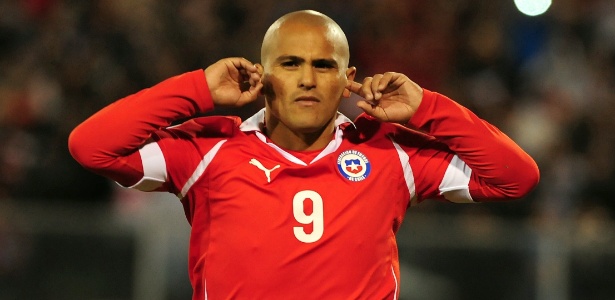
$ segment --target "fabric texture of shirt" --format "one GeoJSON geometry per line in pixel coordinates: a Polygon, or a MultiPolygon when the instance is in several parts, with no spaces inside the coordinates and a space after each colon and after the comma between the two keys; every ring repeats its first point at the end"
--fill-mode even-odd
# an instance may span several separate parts
{"type": "Polygon", "coordinates": [[[69,141],[71,153],[82,165],[123,185],[147,191],[168,191],[179,197],[191,226],[189,273],[194,292],[193,299],[397,299],[400,281],[398,255],[395,235],[409,207],[427,199],[444,199],[454,202],[469,202],[518,198],[528,193],[538,182],[538,170],[533,160],[502,132],[445,96],[426,90],[418,110],[406,126],[379,122],[366,115],[360,116],[353,122],[339,113],[331,142],[308,163],[269,141],[263,132],[264,109],[243,122],[235,117],[204,117],[191,119],[177,126],[168,127],[173,121],[212,109],[213,105],[203,70],[180,75],[118,101],[97,113],[74,130],[69,141]]]}

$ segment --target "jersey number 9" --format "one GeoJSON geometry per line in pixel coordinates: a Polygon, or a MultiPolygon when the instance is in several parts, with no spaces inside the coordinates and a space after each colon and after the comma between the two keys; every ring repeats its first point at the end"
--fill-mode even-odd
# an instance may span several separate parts
{"type": "Polygon", "coordinates": [[[293,213],[296,220],[300,223],[306,225],[312,225],[313,230],[309,233],[306,233],[306,226],[296,226],[293,228],[295,237],[300,241],[306,243],[312,243],[318,241],[322,236],[324,231],[323,202],[322,197],[317,192],[309,190],[306,190],[296,193],[293,199],[293,213]],[[312,210],[311,213],[306,213],[306,206],[312,206],[312,210]]]}

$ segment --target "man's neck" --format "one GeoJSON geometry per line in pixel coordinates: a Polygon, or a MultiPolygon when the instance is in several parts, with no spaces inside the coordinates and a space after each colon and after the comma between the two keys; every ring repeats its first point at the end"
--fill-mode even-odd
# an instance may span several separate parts
{"type": "Polygon", "coordinates": [[[284,149],[295,151],[301,151],[320,150],[325,148],[331,142],[335,129],[335,123],[331,122],[322,128],[312,132],[300,132],[294,131],[278,122],[277,124],[268,124],[264,131],[267,135],[275,144],[284,149]]]}

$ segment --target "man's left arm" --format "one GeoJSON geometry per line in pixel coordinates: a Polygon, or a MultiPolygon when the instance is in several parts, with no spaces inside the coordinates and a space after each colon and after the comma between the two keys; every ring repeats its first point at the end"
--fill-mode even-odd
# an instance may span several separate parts
{"type": "Polygon", "coordinates": [[[471,111],[445,96],[424,89],[421,104],[405,126],[420,130],[434,137],[439,141],[447,145],[471,170],[469,186],[469,191],[474,201],[481,200],[509,198],[519,198],[528,194],[538,183],[540,177],[538,168],[534,160],[513,141],[496,127],[481,119],[471,111]]]}
{"type": "MultiPolygon", "coordinates": [[[[539,170],[534,160],[513,141],[496,127],[481,119],[468,109],[443,95],[423,89],[403,74],[389,72],[365,78],[362,84],[350,80],[346,89],[366,99],[356,103],[367,114],[383,122],[397,123],[426,133],[447,146],[461,160],[454,162],[453,167],[460,169],[453,171],[468,177],[469,182],[466,188],[472,201],[519,198],[528,194],[539,182],[539,170]]],[[[454,201],[456,197],[467,198],[467,194],[451,191],[443,195],[448,199],[454,201]]]]}

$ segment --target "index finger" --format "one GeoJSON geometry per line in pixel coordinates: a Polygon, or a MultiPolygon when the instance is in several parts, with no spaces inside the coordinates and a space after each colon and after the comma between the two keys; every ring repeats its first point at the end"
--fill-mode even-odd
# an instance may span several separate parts
{"type": "Polygon", "coordinates": [[[349,81],[346,87],[349,91],[365,99],[364,101],[373,106],[378,104],[376,102],[371,99],[367,99],[365,93],[363,89],[363,84],[350,80],[349,81]]]}
{"type": "Polygon", "coordinates": [[[244,69],[250,72],[254,73],[254,72],[258,73],[258,71],[257,67],[253,63],[248,60],[247,59],[238,57],[239,58],[232,58],[231,61],[236,68],[239,69],[244,69]]]}
{"type": "Polygon", "coordinates": [[[359,83],[352,80],[349,80],[347,85],[346,87],[349,91],[362,97],[364,97],[364,93],[362,91],[362,84],[359,83]]]}

